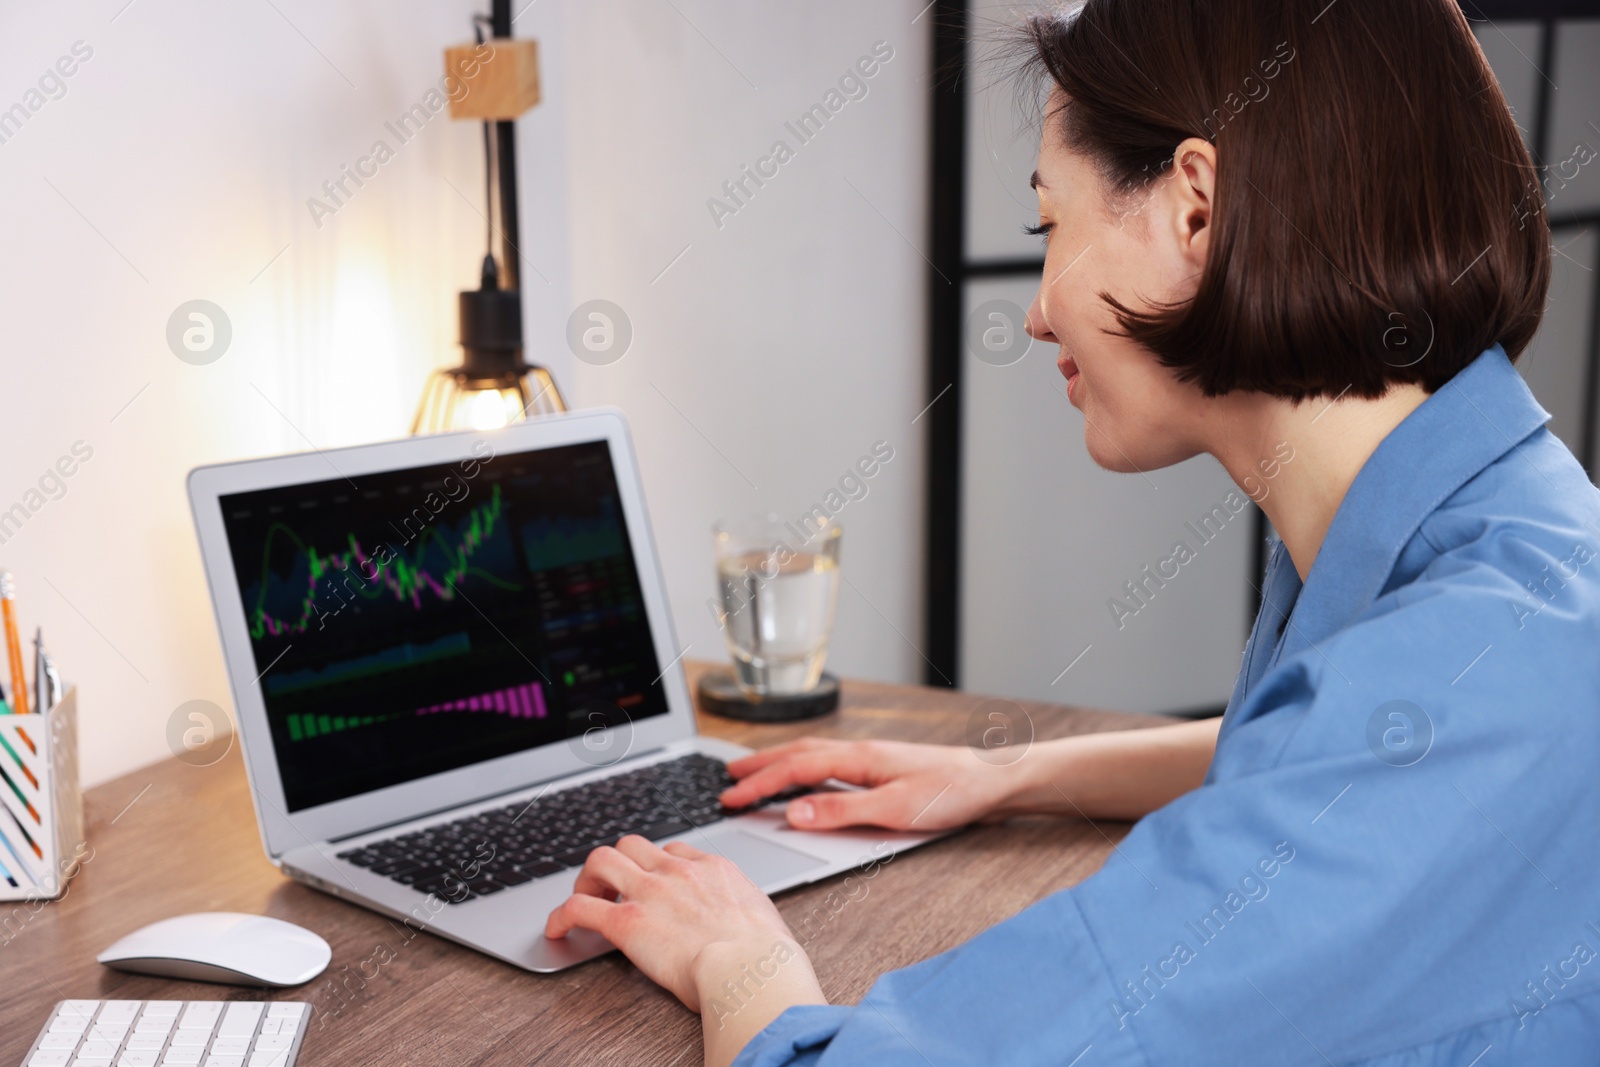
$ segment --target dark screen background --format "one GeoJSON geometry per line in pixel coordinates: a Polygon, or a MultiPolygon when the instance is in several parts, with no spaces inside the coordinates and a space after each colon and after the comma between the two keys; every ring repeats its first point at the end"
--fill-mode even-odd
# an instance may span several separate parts
{"type": "Polygon", "coordinates": [[[664,714],[667,708],[642,599],[607,443],[595,442],[453,464],[225,496],[220,501],[289,812],[565,739],[591,727],[664,714]]]}

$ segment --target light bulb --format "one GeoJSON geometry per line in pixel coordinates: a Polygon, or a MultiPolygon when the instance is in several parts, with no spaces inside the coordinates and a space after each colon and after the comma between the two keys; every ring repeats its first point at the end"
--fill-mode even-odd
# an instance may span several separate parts
{"type": "Polygon", "coordinates": [[[535,416],[566,411],[566,405],[549,373],[539,366],[524,366],[522,372],[490,378],[473,378],[460,367],[436,371],[425,390],[412,427],[413,435],[467,430],[492,430],[535,416]]]}
{"type": "Polygon", "coordinates": [[[464,417],[471,428],[477,430],[491,430],[504,427],[512,416],[506,409],[505,397],[506,391],[498,389],[492,389],[469,394],[464,401],[464,417]]]}

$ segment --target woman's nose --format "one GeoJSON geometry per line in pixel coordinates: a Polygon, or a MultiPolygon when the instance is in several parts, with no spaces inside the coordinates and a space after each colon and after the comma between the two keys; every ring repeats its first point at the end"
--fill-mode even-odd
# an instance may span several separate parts
{"type": "Polygon", "coordinates": [[[1043,342],[1057,342],[1045,321],[1040,296],[1037,294],[1026,315],[1026,331],[1031,338],[1043,342]]]}

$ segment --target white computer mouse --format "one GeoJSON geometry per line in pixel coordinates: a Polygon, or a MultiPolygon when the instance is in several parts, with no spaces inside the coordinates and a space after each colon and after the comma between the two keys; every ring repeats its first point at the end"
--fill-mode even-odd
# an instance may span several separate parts
{"type": "Polygon", "coordinates": [[[123,971],[217,983],[286,988],[303,984],[320,974],[331,960],[331,947],[320,936],[286,921],[241,913],[209,912],[184,915],[155,922],[123,937],[97,956],[98,962],[123,971]]]}

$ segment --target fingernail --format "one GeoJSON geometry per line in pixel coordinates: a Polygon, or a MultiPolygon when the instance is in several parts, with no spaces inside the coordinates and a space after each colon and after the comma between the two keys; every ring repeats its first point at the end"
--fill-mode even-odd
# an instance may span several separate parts
{"type": "Polygon", "coordinates": [[[814,804],[808,799],[800,799],[793,802],[789,810],[790,821],[798,823],[809,823],[815,820],[814,804]]]}

